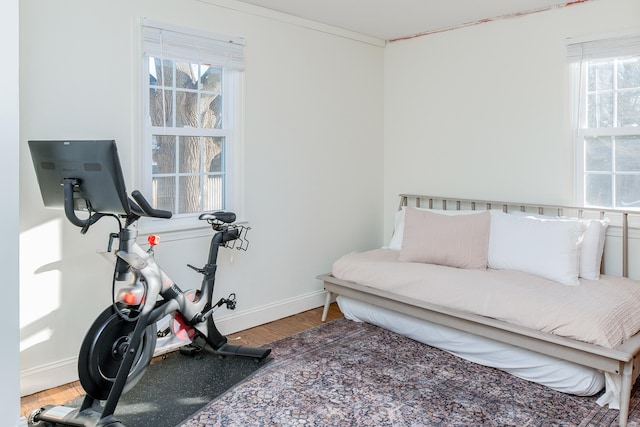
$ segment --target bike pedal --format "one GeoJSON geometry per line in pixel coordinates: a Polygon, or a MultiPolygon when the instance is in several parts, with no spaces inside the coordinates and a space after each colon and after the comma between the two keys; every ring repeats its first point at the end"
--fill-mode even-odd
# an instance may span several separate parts
{"type": "Polygon", "coordinates": [[[193,357],[201,353],[201,349],[192,345],[187,345],[179,348],[179,350],[182,355],[193,357]]]}

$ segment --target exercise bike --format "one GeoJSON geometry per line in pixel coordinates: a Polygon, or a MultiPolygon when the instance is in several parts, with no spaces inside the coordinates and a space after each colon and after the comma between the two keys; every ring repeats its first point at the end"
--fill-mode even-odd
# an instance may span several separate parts
{"type": "MultiPolygon", "coordinates": [[[[187,341],[198,338],[204,341],[220,357],[233,356],[251,358],[259,362],[270,354],[270,349],[233,345],[218,331],[213,318],[214,312],[224,305],[229,309],[235,309],[235,293],[214,303],[213,297],[218,251],[220,247],[233,247],[246,250],[246,234],[249,228],[235,223],[235,213],[221,211],[200,214],[199,218],[211,225],[213,232],[207,262],[202,268],[188,266],[204,276],[200,288],[196,290],[182,291],[158,265],[154,258],[154,247],[158,242],[157,236],[149,236],[146,250],[137,243],[138,231],[135,224],[142,217],[171,218],[172,212],[153,208],[139,191],[133,191],[130,198],[122,195],[123,182],[116,182],[118,200],[126,205],[119,214],[95,210],[91,198],[99,205],[98,200],[105,197],[104,181],[102,191],[92,192],[90,181],[96,179],[76,170],[75,175],[85,175],[86,179],[66,176],[61,179],[65,215],[71,223],[81,228],[82,234],[103,217],[113,217],[118,220],[119,232],[109,234],[108,252],[112,252],[118,239],[113,281],[113,303],[100,314],[89,329],[81,345],[78,361],[79,380],[86,394],[79,407],[61,406],[45,406],[34,411],[29,418],[30,425],[39,427],[70,426],[92,427],[97,426],[112,427],[125,426],[114,415],[120,396],[134,386],[142,377],[153,356],[157,338],[157,322],[171,315],[173,331],[187,336],[187,341]],[[90,215],[83,219],[77,217],[78,199],[84,204],[90,215]]],[[[68,161],[69,153],[57,145],[60,141],[30,141],[32,156],[46,205],[45,188],[49,179],[46,172],[39,173],[38,167],[43,161],[48,171],[52,156],[60,163],[68,161]]],[[[98,145],[98,150],[107,150],[98,156],[104,160],[101,166],[111,170],[111,176],[121,173],[114,141],[90,141],[98,145]]]]}

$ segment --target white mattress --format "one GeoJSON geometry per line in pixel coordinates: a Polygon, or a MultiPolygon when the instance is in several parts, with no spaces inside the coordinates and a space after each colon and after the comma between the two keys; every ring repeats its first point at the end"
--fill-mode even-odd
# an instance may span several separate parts
{"type": "Polygon", "coordinates": [[[371,323],[448,352],[470,361],[502,370],[520,378],[538,383],[558,391],[576,395],[586,396],[598,393],[605,385],[605,375],[600,371],[517,347],[423,320],[342,296],[338,296],[337,302],[345,317],[354,321],[371,323]]]}

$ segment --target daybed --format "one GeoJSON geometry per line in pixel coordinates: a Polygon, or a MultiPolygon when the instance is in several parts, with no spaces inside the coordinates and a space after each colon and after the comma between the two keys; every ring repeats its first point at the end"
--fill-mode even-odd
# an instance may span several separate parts
{"type": "Polygon", "coordinates": [[[504,370],[522,378],[540,383],[557,390],[580,395],[593,395],[606,388],[598,402],[620,410],[619,422],[622,427],[627,423],[631,391],[639,372],[636,356],[640,351],[640,282],[628,278],[629,234],[640,222],[640,213],[623,211],[467,200],[403,194],[395,220],[395,229],[389,247],[345,255],[335,262],[332,272],[318,276],[328,293],[323,318],[334,295],[346,317],[379,325],[472,361],[504,370]]]}

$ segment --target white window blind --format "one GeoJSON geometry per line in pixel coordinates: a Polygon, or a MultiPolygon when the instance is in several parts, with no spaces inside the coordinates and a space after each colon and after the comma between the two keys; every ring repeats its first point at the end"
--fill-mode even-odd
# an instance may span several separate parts
{"type": "Polygon", "coordinates": [[[582,41],[570,39],[567,40],[567,57],[570,62],[579,62],[583,60],[589,60],[622,57],[636,55],[640,52],[640,33],[633,35],[623,35],[615,37],[589,40],[582,41]]]}
{"type": "Polygon", "coordinates": [[[143,50],[146,55],[163,58],[167,57],[210,64],[210,65],[240,71],[244,69],[244,51],[245,39],[238,37],[232,37],[190,29],[185,29],[167,24],[156,22],[143,18],[142,27],[143,50]]]}

